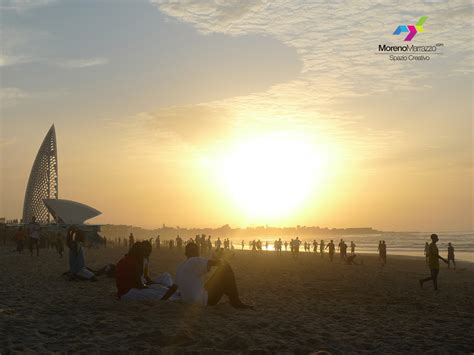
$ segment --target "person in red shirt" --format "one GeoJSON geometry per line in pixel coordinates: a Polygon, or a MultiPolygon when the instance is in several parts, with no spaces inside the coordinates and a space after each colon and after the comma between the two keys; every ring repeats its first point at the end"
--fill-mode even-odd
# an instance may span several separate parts
{"type": "Polygon", "coordinates": [[[116,269],[116,277],[117,295],[120,300],[160,300],[166,293],[169,289],[164,285],[157,284],[149,285],[145,285],[143,277],[142,279],[144,268],[144,260],[148,257],[151,252],[150,244],[146,242],[135,242],[129,251],[118,263],[116,269]]]}

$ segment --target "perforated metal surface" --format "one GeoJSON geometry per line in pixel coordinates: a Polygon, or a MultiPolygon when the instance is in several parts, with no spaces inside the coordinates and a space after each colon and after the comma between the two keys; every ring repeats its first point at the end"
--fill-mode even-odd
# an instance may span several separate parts
{"type": "Polygon", "coordinates": [[[58,199],[58,164],[55,128],[53,124],[44,139],[37,154],[31,170],[26,190],[23,208],[23,223],[29,223],[34,215],[38,223],[47,223],[53,220],[51,216],[43,202],[43,199],[50,198],[58,199]]]}

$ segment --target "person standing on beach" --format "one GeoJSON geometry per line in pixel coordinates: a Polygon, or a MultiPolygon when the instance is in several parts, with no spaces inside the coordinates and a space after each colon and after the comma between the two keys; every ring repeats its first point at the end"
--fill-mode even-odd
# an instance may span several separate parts
{"type": "Polygon", "coordinates": [[[40,231],[40,225],[36,222],[36,218],[37,217],[33,216],[31,221],[28,226],[29,240],[29,247],[31,256],[33,256],[33,249],[36,248],[36,251],[38,257],[39,255],[39,251],[40,231]]]}
{"type": "Polygon", "coordinates": [[[439,241],[437,234],[432,234],[431,237],[432,242],[429,247],[429,264],[431,276],[423,279],[418,280],[422,289],[424,282],[432,280],[433,281],[434,289],[438,291],[437,279],[440,267],[439,264],[439,259],[443,260],[446,264],[448,261],[440,256],[436,243],[439,241]]]}
{"type": "Polygon", "coordinates": [[[20,254],[22,254],[24,247],[24,242],[26,238],[26,234],[21,225],[18,230],[16,232],[14,236],[14,238],[16,242],[17,248],[17,252],[20,254]]]}
{"type": "Polygon", "coordinates": [[[455,257],[454,252],[454,248],[451,243],[448,243],[448,268],[450,268],[450,263],[452,260],[454,267],[455,270],[456,268],[455,257]]]}
{"type": "Polygon", "coordinates": [[[381,249],[380,253],[382,262],[382,266],[385,266],[387,262],[387,252],[385,240],[383,240],[381,245],[381,249]]]}
{"type": "Polygon", "coordinates": [[[135,241],[135,239],[133,233],[130,233],[129,238],[129,246],[130,248],[134,245],[135,241]]]}
{"type": "Polygon", "coordinates": [[[324,255],[325,244],[324,240],[321,240],[320,243],[320,254],[323,259],[324,255]]]}
{"type": "Polygon", "coordinates": [[[60,232],[58,232],[56,237],[55,244],[56,250],[61,258],[63,257],[64,247],[63,243],[63,239],[60,232]]]}
{"type": "Polygon", "coordinates": [[[330,262],[332,262],[334,257],[335,250],[335,246],[333,240],[330,240],[330,241],[325,248],[328,248],[329,250],[329,256],[330,262]]]}
{"type": "Polygon", "coordinates": [[[343,247],[344,243],[343,239],[341,238],[339,243],[338,246],[338,250],[340,253],[340,258],[341,260],[344,259],[343,251],[343,247]]]}
{"type": "Polygon", "coordinates": [[[244,240],[242,240],[241,245],[241,250],[244,250],[244,246],[245,244],[244,240]]]}
{"type": "Polygon", "coordinates": [[[351,254],[355,254],[355,251],[356,245],[352,240],[350,245],[351,249],[351,254]]]}
{"type": "Polygon", "coordinates": [[[160,250],[161,244],[160,235],[157,235],[156,239],[155,237],[155,241],[156,249],[159,250],[160,250]]]}
{"type": "Polygon", "coordinates": [[[318,244],[316,240],[314,240],[313,243],[313,251],[316,255],[318,248],[318,244]]]}

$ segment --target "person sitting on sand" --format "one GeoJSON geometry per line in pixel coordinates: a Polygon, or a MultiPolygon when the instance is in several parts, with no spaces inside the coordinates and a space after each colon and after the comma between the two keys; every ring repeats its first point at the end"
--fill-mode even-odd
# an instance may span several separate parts
{"type": "Polygon", "coordinates": [[[149,258],[152,251],[152,244],[146,240],[141,242],[137,242],[134,244],[140,243],[143,250],[143,265],[142,282],[146,285],[151,285],[158,284],[169,287],[173,284],[172,276],[167,272],[162,273],[153,279],[150,278],[150,272],[149,274],[150,264],[149,258]]]}
{"type": "Polygon", "coordinates": [[[438,250],[436,243],[439,241],[438,237],[435,233],[431,235],[432,242],[429,248],[429,265],[431,273],[431,276],[424,279],[419,280],[420,285],[423,289],[424,282],[432,280],[433,281],[434,289],[436,290],[438,289],[437,284],[437,279],[440,267],[439,266],[439,259],[443,260],[446,264],[448,261],[440,256],[438,250]]]}
{"type": "Polygon", "coordinates": [[[71,277],[71,280],[75,279],[84,280],[97,281],[97,279],[92,271],[85,266],[85,261],[83,249],[83,245],[85,241],[85,237],[83,231],[72,226],[68,229],[67,236],[67,245],[69,249],[69,264],[70,268],[69,273],[71,277]]]}
{"type": "Polygon", "coordinates": [[[452,260],[454,267],[455,270],[456,268],[455,257],[454,252],[454,248],[451,243],[448,243],[448,268],[450,268],[450,264],[452,260]]]}
{"type": "MultiPolygon", "coordinates": [[[[157,283],[148,278],[150,285],[144,282],[148,275],[144,276],[144,260],[149,257],[151,252],[150,243],[144,242],[136,242],[130,249],[128,253],[119,261],[115,269],[115,273],[117,290],[117,297],[121,300],[161,300],[168,290],[168,287],[163,284],[157,283]]],[[[168,273],[169,280],[168,281],[169,285],[173,284],[171,277],[168,273]]],[[[174,299],[179,298],[175,295],[174,299]]]]}
{"type": "Polygon", "coordinates": [[[210,306],[215,305],[219,302],[223,295],[227,295],[233,308],[251,308],[251,306],[245,304],[240,300],[235,279],[234,273],[230,265],[225,260],[217,260],[200,257],[199,253],[199,249],[196,244],[188,244],[185,249],[186,260],[178,266],[176,274],[176,282],[163,297],[163,301],[167,299],[179,290],[181,294],[181,301],[190,304],[197,304],[210,306]],[[217,267],[215,272],[204,284],[204,278],[212,267],[217,267]]]}

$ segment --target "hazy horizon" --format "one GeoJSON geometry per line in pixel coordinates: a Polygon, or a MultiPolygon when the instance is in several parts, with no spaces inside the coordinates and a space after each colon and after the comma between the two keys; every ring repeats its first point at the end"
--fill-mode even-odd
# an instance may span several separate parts
{"type": "Polygon", "coordinates": [[[89,223],[158,227],[163,223],[182,226],[315,225],[344,228],[365,225],[381,231],[474,231],[473,188],[473,6],[471,1],[414,1],[407,6],[389,1],[323,4],[257,0],[246,2],[190,1],[185,7],[168,0],[73,2],[46,0],[37,2],[10,0],[0,3],[2,42],[0,56],[1,88],[0,158],[2,167],[0,217],[20,219],[27,180],[35,155],[51,123],[56,127],[59,168],[59,197],[85,203],[104,213],[89,223]],[[409,43],[417,46],[442,44],[442,55],[432,55],[430,61],[396,62],[376,53],[379,44],[399,46],[409,43]],[[428,16],[423,29],[410,43],[392,34],[398,25],[415,23],[422,16],[428,16]]]}

